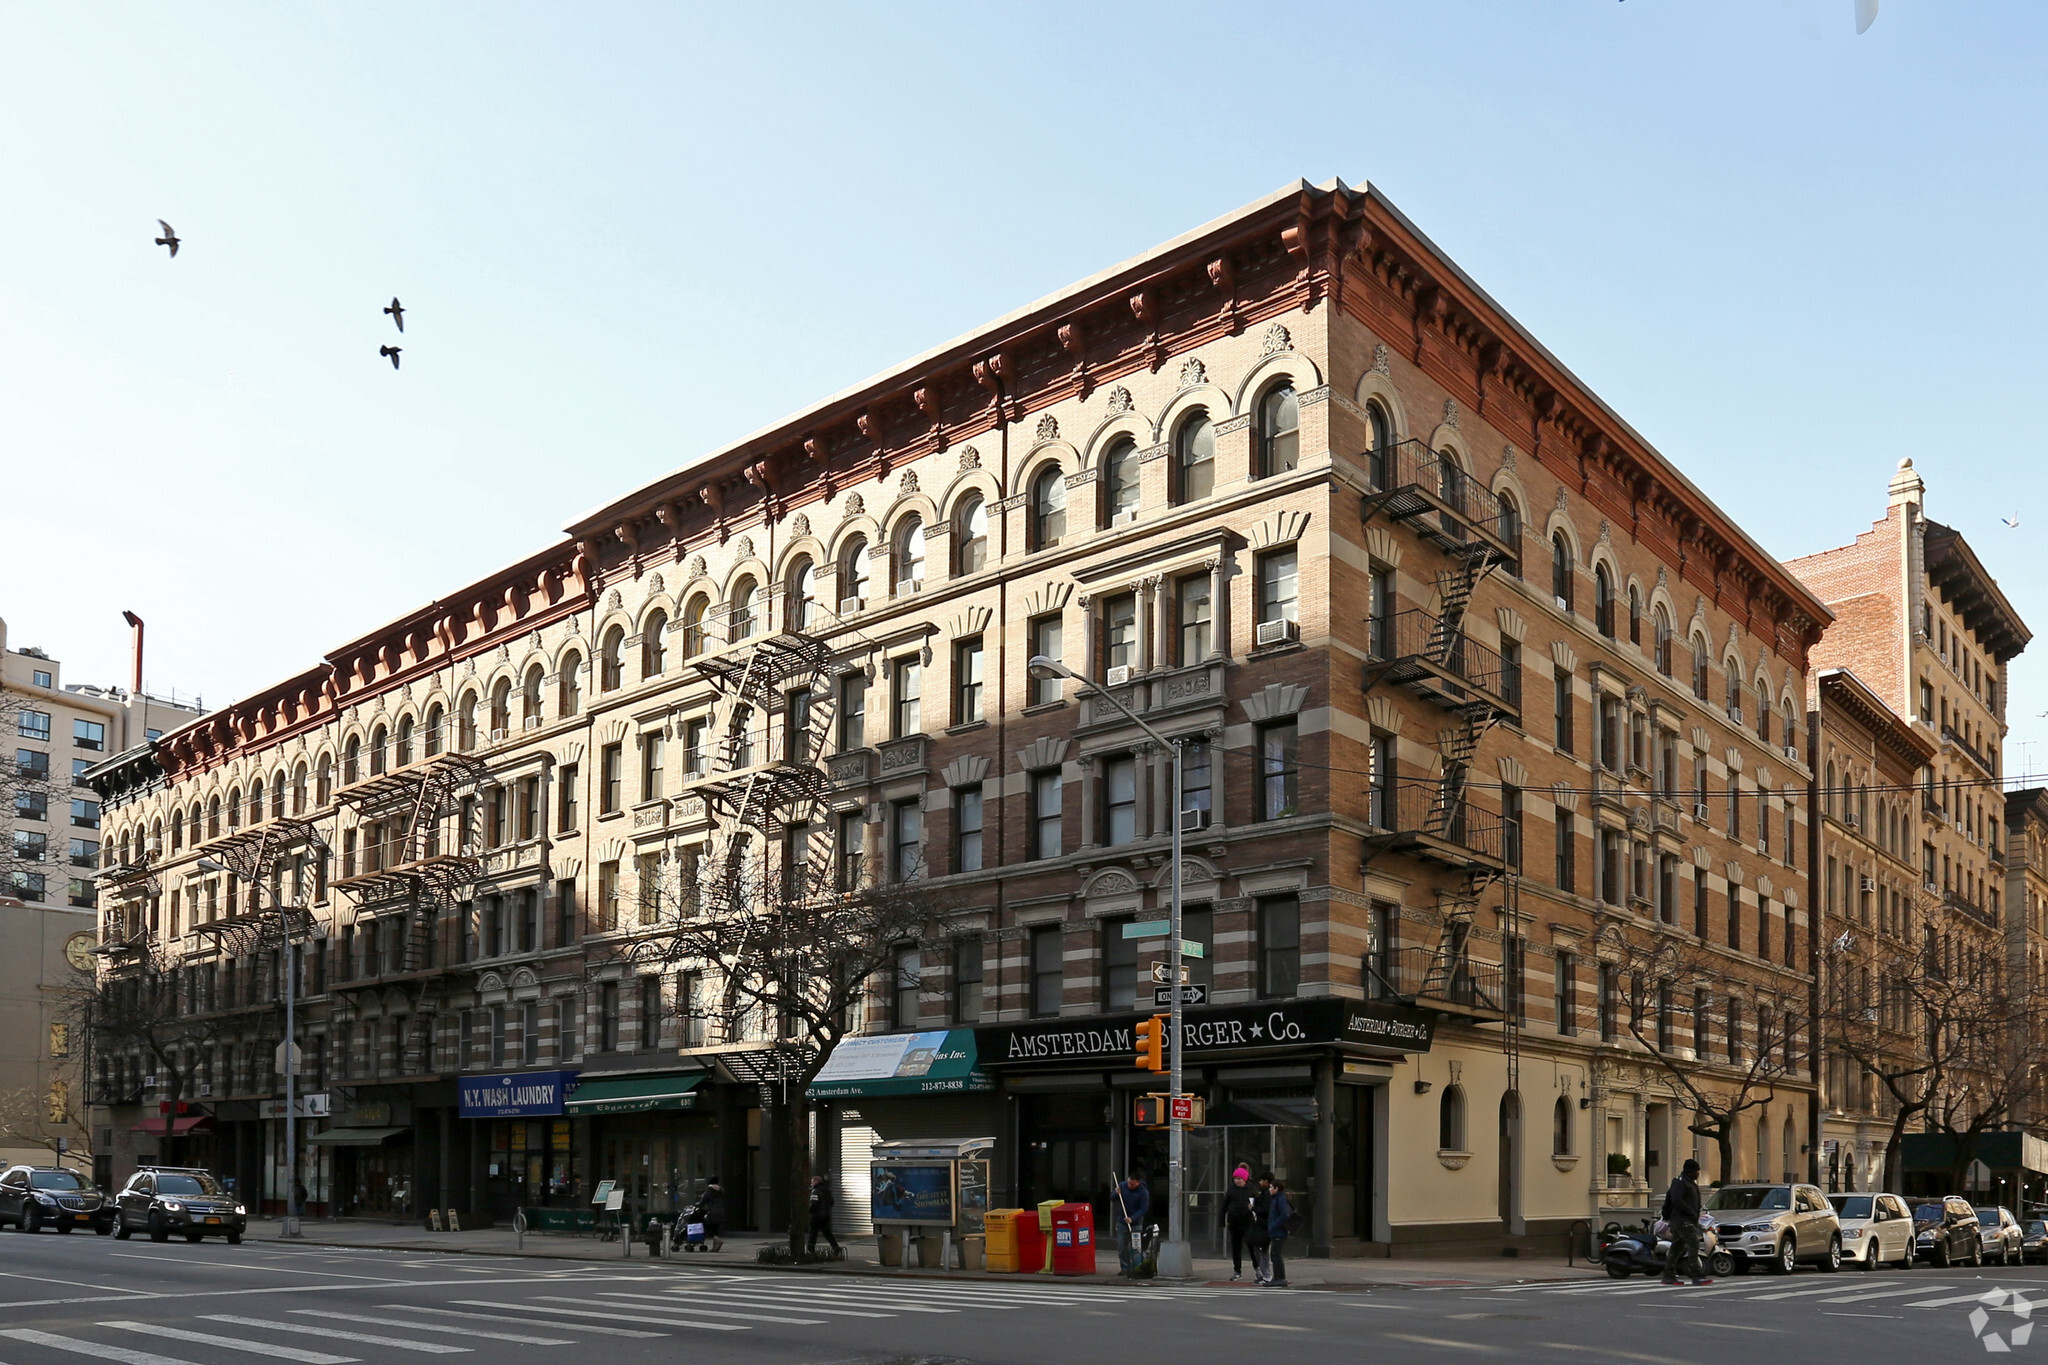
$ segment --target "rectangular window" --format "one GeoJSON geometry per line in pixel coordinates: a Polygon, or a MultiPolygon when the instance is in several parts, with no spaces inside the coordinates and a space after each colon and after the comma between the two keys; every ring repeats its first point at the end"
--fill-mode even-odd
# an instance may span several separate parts
{"type": "Polygon", "coordinates": [[[620,1048],[620,996],[619,983],[613,981],[600,983],[598,998],[598,1049],[602,1052],[617,1052],[620,1048]]]}
{"type": "Polygon", "coordinates": [[[1523,826],[1522,792],[1519,787],[1504,783],[1501,789],[1501,811],[1503,826],[1503,842],[1505,862],[1507,870],[1518,873],[1522,870],[1523,854],[1522,830],[1523,826]]]}
{"type": "Polygon", "coordinates": [[[507,1057],[507,1009],[503,1004],[489,1007],[489,1048],[488,1053],[490,1066],[495,1069],[505,1067],[507,1057]]]}
{"type": "Polygon", "coordinates": [[[921,662],[916,656],[897,659],[892,663],[892,704],[891,737],[899,739],[922,732],[921,709],[921,662]]]}
{"type": "Polygon", "coordinates": [[[1739,950],[1741,946],[1741,916],[1742,904],[1740,887],[1731,883],[1728,889],[1727,940],[1728,946],[1739,950]]]}
{"type": "Polygon", "coordinates": [[[34,670],[32,674],[32,684],[37,687],[48,689],[53,688],[53,675],[50,671],[34,670]]]}
{"type": "Polygon", "coordinates": [[[662,982],[659,976],[649,975],[641,978],[639,983],[640,1049],[650,1051],[659,1048],[662,1017],[662,982]]]}
{"type": "Polygon", "coordinates": [[[640,800],[644,802],[655,800],[662,796],[664,787],[665,736],[659,731],[649,731],[640,736],[641,762],[641,783],[640,800]]]}
{"type": "Polygon", "coordinates": [[[917,797],[894,802],[891,809],[891,871],[893,879],[899,882],[914,880],[922,875],[922,812],[917,797]]]}
{"type": "Polygon", "coordinates": [[[621,743],[614,743],[604,747],[601,752],[600,785],[600,814],[615,814],[622,808],[623,794],[623,747],[621,743]]]}
{"type": "Polygon", "coordinates": [[[955,1024],[973,1024],[981,1022],[984,999],[984,947],[981,935],[970,935],[956,939],[953,946],[954,978],[953,1014],[955,1024]]]}
{"type": "Polygon", "coordinates": [[[1573,675],[1567,670],[1560,668],[1554,673],[1553,709],[1554,744],[1556,748],[1568,754],[1574,752],[1573,715],[1573,675]]]}
{"type": "Polygon", "coordinates": [[[1555,842],[1555,883],[1560,890],[1576,894],[1576,849],[1575,816],[1559,808],[1554,814],[1555,842]]]}
{"type": "Polygon", "coordinates": [[[621,865],[617,859],[600,864],[598,883],[598,928],[601,933],[616,930],[619,926],[620,877],[621,865]]]}
{"type": "Polygon", "coordinates": [[[1213,910],[1207,904],[1195,906],[1185,906],[1183,910],[1183,939],[1203,946],[1203,957],[1183,957],[1183,965],[1187,971],[1189,984],[1208,986],[1213,984],[1214,943],[1213,910]]]}
{"type": "Polygon", "coordinates": [[[1391,830],[1396,813],[1394,808],[1396,771],[1392,736],[1375,731],[1369,739],[1368,821],[1374,828],[1391,830]]]}
{"type": "Polygon", "coordinates": [[[71,801],[71,823],[74,828],[99,829],[101,821],[101,810],[100,803],[89,799],[75,798],[71,801]]]}
{"type": "Polygon", "coordinates": [[[1102,843],[1113,846],[1131,842],[1137,838],[1136,808],[1138,781],[1136,759],[1128,754],[1103,759],[1101,785],[1102,843]]]}
{"type": "Polygon", "coordinates": [[[1609,964],[1601,963],[1598,968],[1596,986],[1596,1008],[1599,1036],[1603,1042],[1615,1040],[1617,1027],[1615,969],[1609,964]]]}
{"type": "Polygon", "coordinates": [[[1502,985],[1505,1012],[1519,1025],[1526,1022],[1525,981],[1526,940],[1519,935],[1509,934],[1503,938],[1502,985]]]}
{"type": "MultiPolygon", "coordinates": [[[[537,775],[520,778],[515,787],[516,832],[519,840],[526,841],[540,837],[540,780],[537,775]]],[[[392,843],[396,844],[395,832],[392,843]]]]}
{"type": "Polygon", "coordinates": [[[1501,694],[1504,700],[1519,713],[1522,702],[1522,669],[1521,646],[1519,642],[1504,636],[1501,640],[1502,677],[1501,694]]]}
{"type": "Polygon", "coordinates": [[[578,921],[575,878],[558,878],[554,884],[556,922],[555,945],[559,947],[569,946],[575,942],[578,936],[578,921]]]}
{"type": "Polygon", "coordinates": [[[1554,976],[1554,1012],[1558,1032],[1566,1037],[1577,1033],[1576,975],[1576,957],[1569,953],[1558,951],[1555,955],[1554,976]]]}
{"type": "Polygon", "coordinates": [[[921,1014],[922,966],[920,954],[915,946],[905,944],[894,951],[893,970],[894,991],[891,1023],[896,1030],[916,1029],[921,1014]]]}
{"type": "Polygon", "coordinates": [[[50,770],[49,755],[45,752],[37,750],[16,749],[16,774],[18,778],[33,781],[43,781],[48,779],[50,770]]]}
{"type": "Polygon", "coordinates": [[[34,790],[18,790],[15,794],[15,810],[17,819],[48,821],[48,799],[46,793],[34,790]]]}
{"type": "Polygon", "coordinates": [[[1696,936],[1703,939],[1708,935],[1709,895],[1709,874],[1705,868],[1695,868],[1693,883],[1693,931],[1696,936]]]}
{"type": "Polygon", "coordinates": [[[1294,896],[1263,899],[1258,906],[1258,955],[1261,995],[1266,998],[1287,998],[1296,994],[1300,983],[1301,951],[1299,902],[1294,896]]]}
{"type": "Polygon", "coordinates": [[[858,889],[863,885],[864,818],[860,810],[840,812],[837,818],[836,842],[837,848],[837,866],[836,881],[838,890],[847,891],[858,889]]]}
{"type": "Polygon", "coordinates": [[[1598,837],[1600,854],[1599,869],[1599,898],[1608,904],[1619,905],[1624,901],[1622,835],[1616,830],[1599,830],[1598,837]]]}
{"type": "Polygon", "coordinates": [[[691,971],[680,974],[677,983],[677,1005],[680,1016],[681,1044],[684,1049],[703,1048],[708,1042],[704,977],[701,972],[691,971]]]}
{"type": "Polygon", "coordinates": [[[1262,727],[1259,732],[1260,774],[1260,819],[1270,820],[1290,817],[1298,813],[1298,725],[1294,720],[1262,727]]]}
{"type": "Polygon", "coordinates": [[[1059,1014],[1063,1003],[1064,981],[1064,953],[1063,928],[1056,924],[1032,927],[1029,934],[1031,983],[1031,1012],[1034,1017],[1051,1017],[1059,1014]]]}
{"type": "Polygon", "coordinates": [[[954,833],[953,872],[976,872],[983,868],[983,833],[984,827],[983,788],[978,785],[953,789],[954,833]]]}
{"type": "Polygon", "coordinates": [[[858,749],[865,745],[865,707],[867,687],[865,674],[855,671],[842,676],[839,685],[838,748],[842,753],[858,749]]]}
{"type": "Polygon", "coordinates": [[[19,736],[47,743],[52,739],[52,718],[50,713],[28,709],[18,712],[17,728],[19,736]]]}
{"type": "Polygon", "coordinates": [[[1102,660],[1105,670],[1134,669],[1139,663],[1139,630],[1136,594],[1126,593],[1104,598],[1101,609],[1102,660]]]}
{"type": "Polygon", "coordinates": [[[1368,618],[1368,646],[1370,656],[1376,659],[1391,659],[1393,655],[1393,619],[1395,604],[1392,570],[1373,565],[1369,571],[1368,618]]]}
{"type": "Polygon", "coordinates": [[[1611,771],[1619,771],[1622,765],[1621,750],[1621,702],[1616,698],[1600,694],[1597,704],[1597,724],[1596,739],[1599,763],[1611,771]]]}
{"type": "Polygon", "coordinates": [[[1032,825],[1032,858],[1039,859],[1058,857],[1063,853],[1063,785],[1061,774],[1056,770],[1034,772],[1032,779],[1033,820],[1032,825]]]}
{"type": "MultiPolygon", "coordinates": [[[[1062,618],[1056,614],[1036,618],[1030,622],[1030,657],[1046,657],[1057,662],[1063,660],[1062,618]]],[[[1061,700],[1064,680],[1056,676],[1049,678],[1027,677],[1027,705],[1039,705],[1061,700]]]]}
{"type": "Polygon", "coordinates": [[[74,747],[94,751],[103,751],[105,747],[105,725],[100,722],[74,718],[73,727],[74,747]]]}
{"type": "Polygon", "coordinates": [[[982,721],[984,717],[983,643],[980,636],[956,644],[954,650],[954,725],[964,725],[982,721]]]}
{"type": "Polygon", "coordinates": [[[581,776],[575,763],[564,763],[555,775],[555,828],[558,833],[567,834],[573,832],[581,815],[577,809],[576,798],[577,779],[581,776]]]}
{"type": "Polygon", "coordinates": [[[658,853],[642,853],[635,858],[637,918],[639,925],[650,925],[659,921],[661,902],[660,875],[660,857],[658,853]]]}
{"type": "Polygon", "coordinates": [[[1101,920],[1103,975],[1101,1008],[1106,1012],[1125,1012],[1139,1009],[1138,939],[1124,937],[1123,927],[1133,921],[1130,916],[1101,920]]]}
{"type": "Polygon", "coordinates": [[[1206,661],[1211,652],[1213,621],[1210,577],[1206,572],[1181,578],[1175,585],[1176,603],[1178,664],[1184,668],[1206,661]]]}
{"type": "Polygon", "coordinates": [[[1210,745],[1206,740],[1190,739],[1182,744],[1182,830],[1191,831],[1206,828],[1211,824],[1214,798],[1210,745]]]}
{"type": "Polygon", "coordinates": [[[1296,549],[1291,546],[1262,555],[1257,562],[1257,579],[1256,622],[1262,625],[1282,621],[1293,623],[1297,621],[1298,603],[1298,557],[1296,549]]]}

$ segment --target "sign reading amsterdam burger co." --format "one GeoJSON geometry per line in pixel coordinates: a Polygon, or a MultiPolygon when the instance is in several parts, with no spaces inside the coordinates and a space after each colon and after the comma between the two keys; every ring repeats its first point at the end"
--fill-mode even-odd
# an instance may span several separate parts
{"type": "MultiPolygon", "coordinates": [[[[1384,1051],[1423,1052],[1431,1047],[1434,1018],[1426,1012],[1390,1002],[1317,999],[1183,1011],[1183,1047],[1192,1054],[1348,1043],[1384,1051]]],[[[976,1029],[977,1046],[983,1067],[1080,1062],[1128,1065],[1135,1050],[1134,1025],[1152,1012],[976,1029]]]]}

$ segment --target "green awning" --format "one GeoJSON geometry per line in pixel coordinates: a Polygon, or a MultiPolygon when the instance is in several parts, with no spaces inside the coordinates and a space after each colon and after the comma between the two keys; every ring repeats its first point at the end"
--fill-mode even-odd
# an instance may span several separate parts
{"type": "Polygon", "coordinates": [[[974,1033],[970,1028],[945,1031],[872,1035],[841,1040],[806,1092],[809,1099],[839,1099],[988,1091],[993,1085],[979,1068],[974,1033]]]}
{"type": "Polygon", "coordinates": [[[565,1102],[565,1112],[572,1117],[692,1108],[695,1102],[694,1091],[708,1073],[696,1071],[652,1073],[627,1076],[584,1078],[565,1102]]]}
{"type": "Polygon", "coordinates": [[[408,1132],[408,1127],[338,1127],[313,1134],[304,1139],[308,1144],[327,1146],[381,1146],[395,1136],[408,1132]]]}

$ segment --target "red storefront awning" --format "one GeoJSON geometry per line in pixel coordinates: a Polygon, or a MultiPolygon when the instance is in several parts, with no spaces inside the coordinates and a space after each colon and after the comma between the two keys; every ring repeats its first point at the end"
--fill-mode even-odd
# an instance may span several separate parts
{"type": "Polygon", "coordinates": [[[211,1132],[212,1116],[199,1115],[173,1118],[161,1117],[147,1119],[130,1129],[134,1134],[179,1137],[188,1136],[198,1132],[211,1132]],[[166,1125],[170,1128],[167,1134],[166,1125]]]}

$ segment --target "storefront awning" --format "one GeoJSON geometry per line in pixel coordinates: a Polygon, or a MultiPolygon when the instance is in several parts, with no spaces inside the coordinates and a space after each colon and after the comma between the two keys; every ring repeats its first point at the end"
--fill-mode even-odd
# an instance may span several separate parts
{"type": "Polygon", "coordinates": [[[304,1140],[310,1144],[326,1146],[379,1146],[396,1136],[410,1131],[404,1127],[343,1127],[330,1129],[311,1135],[304,1140]]]}
{"type": "Polygon", "coordinates": [[[132,1133],[143,1135],[181,1137],[212,1131],[212,1118],[209,1114],[174,1118],[158,1117],[145,1120],[131,1129],[132,1133]],[[170,1130],[166,1134],[167,1123],[170,1130]]]}
{"type": "Polygon", "coordinates": [[[566,1101],[565,1110],[568,1115],[581,1117],[663,1110],[676,1110],[694,1107],[696,1088],[708,1073],[698,1072],[671,1072],[584,1079],[566,1101]]]}
{"type": "Polygon", "coordinates": [[[840,1099],[986,1091],[992,1088],[991,1080],[979,1069],[974,1031],[968,1028],[945,1031],[887,1034],[851,1038],[841,1041],[805,1093],[811,1099],[840,1099]]]}

